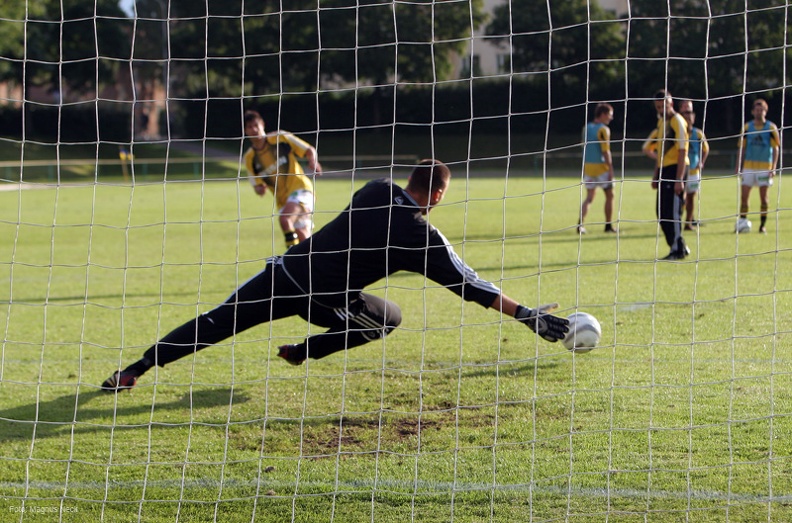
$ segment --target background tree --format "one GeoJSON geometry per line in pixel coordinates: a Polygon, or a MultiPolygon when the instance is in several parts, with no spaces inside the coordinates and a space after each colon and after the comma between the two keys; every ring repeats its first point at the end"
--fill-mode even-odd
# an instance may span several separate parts
{"type": "Polygon", "coordinates": [[[475,0],[462,3],[450,0],[392,3],[369,0],[358,2],[347,0],[326,0],[322,5],[336,9],[321,12],[320,24],[323,47],[334,50],[321,56],[322,78],[328,80],[339,79],[347,82],[368,83],[378,86],[394,81],[412,83],[427,83],[448,79],[452,69],[453,60],[466,50],[467,40],[474,29],[484,22],[483,0],[475,0]],[[358,3],[359,9],[349,9],[358,3]]]}
{"type": "Polygon", "coordinates": [[[551,81],[551,90],[558,98],[553,107],[567,103],[579,103],[586,100],[601,98],[618,99],[623,88],[625,48],[624,25],[596,3],[585,0],[553,0],[545,1],[527,0],[522,2],[508,2],[495,7],[493,19],[486,29],[487,34],[504,49],[511,47],[511,68],[516,75],[542,82],[551,81]]]}
{"type": "Polygon", "coordinates": [[[59,0],[42,0],[29,18],[24,36],[27,51],[25,72],[27,83],[49,86],[55,90],[65,87],[84,93],[97,93],[103,84],[115,82],[121,60],[128,59],[130,50],[129,31],[131,24],[119,6],[117,0],[97,0],[93,2],[71,2],[63,3],[59,0]]]}
{"type": "Polygon", "coordinates": [[[0,62],[0,80],[22,83],[23,68],[27,82],[37,85],[50,85],[56,88],[62,83],[76,90],[96,89],[96,80],[103,81],[112,80],[119,66],[117,59],[129,58],[129,40],[127,36],[130,24],[125,15],[119,8],[117,0],[99,0],[89,3],[69,2],[64,5],[58,0],[42,0],[38,2],[22,2],[11,0],[0,0],[0,9],[3,13],[3,18],[0,22],[0,56],[6,58],[0,62]]]}
{"type": "MultiPolygon", "coordinates": [[[[374,0],[320,0],[317,8],[317,0],[289,0],[288,9],[281,10],[281,4],[259,0],[215,2],[206,3],[187,0],[170,0],[168,30],[172,77],[179,78],[178,87],[195,93],[207,89],[219,96],[233,96],[271,93],[280,95],[292,92],[314,92],[322,88],[322,83],[356,85],[381,85],[396,80],[406,82],[429,82],[446,79],[451,72],[454,56],[463,52],[473,27],[483,22],[482,0],[467,2],[448,0],[393,3],[374,0]]],[[[138,0],[138,13],[156,12],[162,0],[138,0]]]]}
{"type": "MultiPolygon", "coordinates": [[[[4,57],[0,62],[0,81],[16,83],[21,83],[23,67],[23,60],[25,56],[25,22],[26,16],[34,19],[41,17],[44,10],[42,2],[29,6],[17,0],[0,0],[0,12],[4,13],[0,21],[0,57],[4,57]]],[[[34,46],[36,42],[31,42],[34,46]]]]}
{"type": "MultiPolygon", "coordinates": [[[[629,27],[629,95],[631,99],[647,99],[657,88],[666,87],[676,96],[707,101],[706,117],[714,118],[715,127],[731,133],[741,120],[740,111],[741,103],[735,104],[735,98],[760,93],[769,98],[782,94],[780,88],[786,83],[784,77],[786,54],[785,40],[789,26],[789,7],[768,1],[724,0],[720,2],[693,2],[674,0],[669,3],[649,0],[632,0],[629,27]]],[[[646,112],[652,112],[648,103],[646,112]]]]}
{"type": "MultiPolygon", "coordinates": [[[[66,127],[79,128],[78,118],[74,118],[75,107],[59,105],[65,90],[74,92],[97,105],[102,87],[117,84],[117,73],[123,60],[129,59],[129,38],[131,23],[119,7],[117,0],[100,0],[88,3],[42,0],[38,2],[21,2],[10,0],[0,0],[3,18],[0,22],[0,57],[0,80],[24,88],[22,99],[30,101],[30,91],[35,87],[44,88],[51,93],[52,108],[24,103],[23,111],[5,118],[13,121],[2,127],[17,135],[23,131],[30,136],[41,130],[49,135],[76,136],[67,129],[62,133],[59,123],[64,122],[66,127]]],[[[95,139],[99,132],[94,111],[94,118],[88,121],[92,128],[86,132],[95,139]]]]}
{"type": "MultiPolygon", "coordinates": [[[[449,0],[396,3],[371,0],[291,0],[286,4],[255,0],[204,3],[187,0],[171,0],[169,4],[168,47],[170,54],[169,70],[172,97],[200,100],[227,99],[284,102],[293,97],[313,96],[328,89],[371,89],[378,95],[384,86],[394,87],[398,83],[428,84],[449,78],[455,58],[464,51],[474,27],[484,21],[483,0],[464,2],[449,0]]],[[[155,10],[160,0],[138,0],[138,13],[155,10]]]]}

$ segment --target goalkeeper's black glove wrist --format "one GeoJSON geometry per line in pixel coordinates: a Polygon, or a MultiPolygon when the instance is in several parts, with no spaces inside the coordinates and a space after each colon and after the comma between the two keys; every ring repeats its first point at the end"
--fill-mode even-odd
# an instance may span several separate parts
{"type": "Polygon", "coordinates": [[[559,304],[549,304],[533,309],[519,305],[518,306],[515,314],[515,318],[526,325],[533,331],[547,341],[554,342],[564,338],[565,334],[569,330],[568,326],[569,322],[567,319],[551,315],[549,312],[556,309],[559,304]]]}

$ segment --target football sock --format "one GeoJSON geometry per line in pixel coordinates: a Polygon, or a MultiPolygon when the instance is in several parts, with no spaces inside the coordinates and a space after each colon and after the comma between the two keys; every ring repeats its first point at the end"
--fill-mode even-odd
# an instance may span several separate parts
{"type": "Polygon", "coordinates": [[[299,243],[299,238],[297,234],[293,229],[284,233],[285,242],[287,247],[295,245],[299,243]]]}

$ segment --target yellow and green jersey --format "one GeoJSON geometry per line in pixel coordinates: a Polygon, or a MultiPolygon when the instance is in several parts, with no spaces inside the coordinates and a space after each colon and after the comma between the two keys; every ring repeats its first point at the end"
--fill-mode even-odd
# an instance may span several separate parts
{"type": "Polygon", "coordinates": [[[610,152],[610,130],[608,126],[603,123],[595,122],[591,122],[586,125],[585,132],[584,167],[584,175],[591,177],[597,177],[609,171],[609,167],[604,158],[604,154],[610,152]]]}
{"type": "Polygon", "coordinates": [[[709,146],[706,137],[701,129],[695,127],[691,127],[690,131],[688,151],[688,156],[690,168],[690,174],[695,175],[700,174],[701,168],[701,160],[704,153],[708,154],[709,150],[709,146]]]}
{"type": "Polygon", "coordinates": [[[777,126],[773,123],[767,120],[759,129],[753,120],[744,125],[742,136],[740,139],[739,146],[744,152],[744,160],[743,169],[747,170],[764,171],[770,171],[773,167],[773,149],[780,147],[780,140],[777,126]]]}

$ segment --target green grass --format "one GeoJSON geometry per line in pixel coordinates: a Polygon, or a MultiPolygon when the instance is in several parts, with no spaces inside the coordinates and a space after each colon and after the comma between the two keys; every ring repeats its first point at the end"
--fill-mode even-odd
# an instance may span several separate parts
{"type": "MultiPolygon", "coordinates": [[[[700,207],[704,228],[686,236],[694,254],[683,263],[655,262],[668,251],[658,234],[651,189],[645,178],[627,178],[617,190],[620,236],[601,234],[602,194],[594,201],[585,238],[573,232],[581,191],[570,178],[465,178],[460,169],[446,200],[431,216],[468,264],[528,305],[559,300],[564,315],[577,308],[597,315],[604,329],[600,348],[579,356],[538,339],[523,326],[469,303],[415,275],[398,274],[372,288],[402,305],[404,325],[385,340],[296,368],[276,360],[275,346],[304,337],[308,328],[301,320],[284,320],[257,328],[143,377],[135,391],[114,396],[99,392],[97,385],[121,364],[132,362],[156,339],[195,314],[216,305],[283,248],[269,197],[259,200],[244,182],[65,186],[0,192],[0,330],[4,334],[0,367],[0,521],[378,521],[527,521],[696,522],[790,521],[792,406],[790,235],[785,234],[792,200],[775,186],[769,235],[733,235],[737,185],[733,177],[705,179],[700,207]]],[[[317,182],[317,223],[324,223],[345,206],[359,182],[324,177],[317,182]]]]}

